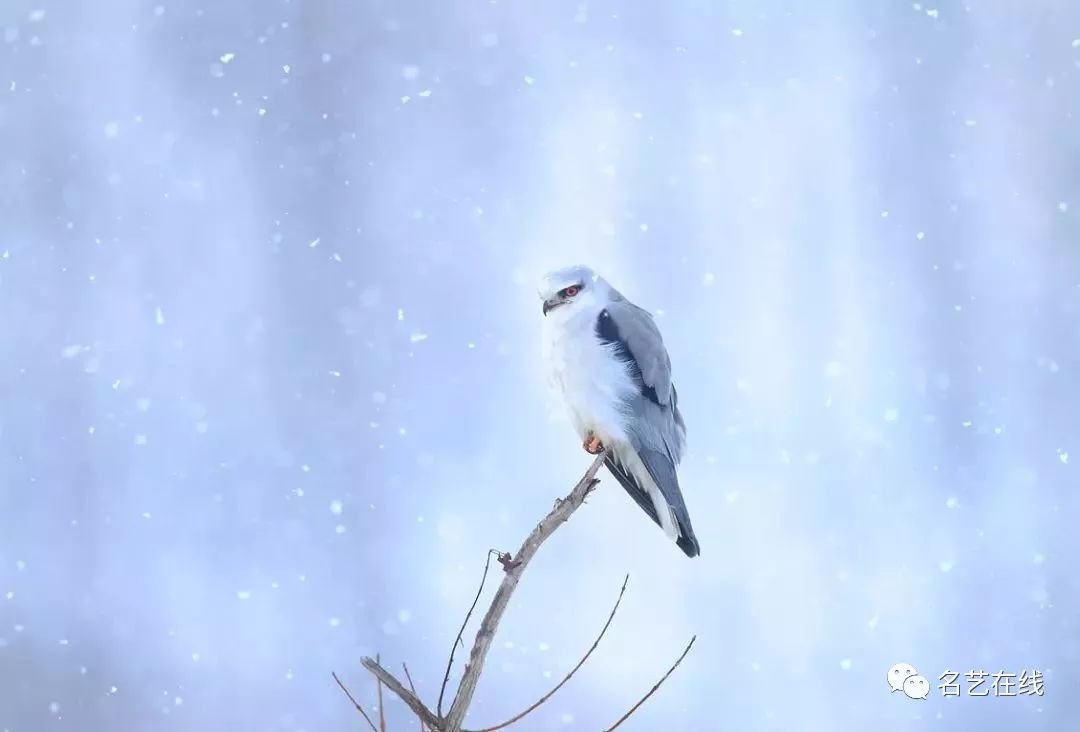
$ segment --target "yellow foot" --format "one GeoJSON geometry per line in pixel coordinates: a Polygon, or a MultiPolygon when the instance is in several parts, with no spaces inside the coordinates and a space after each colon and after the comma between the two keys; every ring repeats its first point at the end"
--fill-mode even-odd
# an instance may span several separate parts
{"type": "Polygon", "coordinates": [[[583,443],[583,447],[586,452],[593,455],[598,455],[603,451],[604,447],[600,439],[591,432],[586,434],[583,443]]]}

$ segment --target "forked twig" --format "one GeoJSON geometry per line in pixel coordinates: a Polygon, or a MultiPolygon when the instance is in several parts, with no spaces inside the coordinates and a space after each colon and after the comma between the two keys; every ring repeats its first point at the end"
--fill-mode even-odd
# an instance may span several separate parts
{"type": "MultiPolygon", "coordinates": [[[[407,680],[408,681],[410,690],[415,697],[416,693],[416,688],[406,663],[402,662],[403,669],[407,680]]],[[[418,718],[420,725],[420,732],[426,732],[427,728],[422,717],[418,714],[418,718]]]]}
{"type": "Polygon", "coordinates": [[[336,672],[332,672],[332,676],[338,685],[352,703],[356,709],[363,717],[367,722],[373,732],[380,732],[361,705],[356,700],[337,675],[336,672]]]}
{"type": "Polygon", "coordinates": [[[611,732],[621,725],[627,719],[647,700],[652,696],[681,663],[690,650],[696,640],[696,634],[690,641],[679,657],[671,667],[651,689],[628,711],[623,716],[603,732],[611,732]]]}
{"type": "Polygon", "coordinates": [[[499,623],[526,567],[544,541],[582,505],[585,498],[598,482],[595,475],[609,454],[610,448],[605,448],[597,456],[584,475],[566,498],[558,503],[534,529],[511,560],[498,589],[482,621],[472,648],[469,660],[443,727],[444,732],[460,732],[466,712],[471,702],[489,650],[499,623]]]}
{"type": "Polygon", "coordinates": [[[629,578],[629,573],[625,577],[616,602],[599,634],[592,645],[580,660],[562,680],[553,688],[538,700],[527,708],[513,717],[497,725],[481,729],[474,732],[495,732],[510,726],[523,718],[549,700],[561,687],[565,685],[584,664],[595,650],[611,624],[618,609],[626,589],[629,578]]]}
{"type": "MultiPolygon", "coordinates": [[[[380,731],[335,674],[334,679],[365,718],[373,732],[385,732],[382,697],[383,684],[403,701],[419,718],[422,732],[463,732],[462,723],[473,698],[479,678],[499,623],[525,569],[544,541],[584,503],[586,497],[599,481],[595,476],[609,454],[607,448],[598,455],[579,482],[565,498],[557,500],[554,507],[528,536],[515,555],[489,551],[480,588],[454,643],[439,696],[440,710],[458,642],[463,645],[462,636],[482,593],[493,553],[497,557],[506,572],[480,625],[457,691],[446,716],[432,711],[419,699],[407,667],[403,666],[410,688],[406,687],[379,663],[378,657],[361,659],[362,665],[375,676],[379,685],[380,731]]],[[[576,674],[597,647],[613,620],[628,583],[627,576],[607,621],[595,641],[575,667],[550,691],[524,711],[507,721],[477,732],[497,732],[520,720],[547,701],[576,674]]],[[[696,641],[695,635],[675,662],[651,689],[605,732],[612,732],[641,707],[660,687],[682,662],[696,641]]]]}
{"type": "Polygon", "coordinates": [[[375,659],[368,657],[361,658],[361,664],[399,698],[430,727],[435,730],[443,730],[442,720],[424,705],[422,701],[387,670],[380,665],[375,659]]]}
{"type": "Polygon", "coordinates": [[[489,570],[492,555],[500,555],[495,549],[488,550],[482,578],[474,600],[466,615],[452,647],[437,702],[436,713],[441,718],[444,695],[449,679],[455,654],[459,644],[463,645],[463,634],[481,596],[489,570]]]}

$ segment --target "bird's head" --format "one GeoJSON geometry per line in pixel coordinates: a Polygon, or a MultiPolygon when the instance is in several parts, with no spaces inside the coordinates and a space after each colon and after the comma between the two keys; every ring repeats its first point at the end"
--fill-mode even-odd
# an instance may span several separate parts
{"type": "Polygon", "coordinates": [[[576,312],[592,309],[606,302],[609,286],[606,281],[586,266],[573,266],[550,272],[544,276],[538,289],[539,296],[543,303],[542,308],[545,317],[556,310],[564,316],[569,316],[576,312]]]}

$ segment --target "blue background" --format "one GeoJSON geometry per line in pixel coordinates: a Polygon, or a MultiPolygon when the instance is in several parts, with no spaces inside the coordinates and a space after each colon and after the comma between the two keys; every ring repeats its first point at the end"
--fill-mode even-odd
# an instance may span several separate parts
{"type": "MultiPolygon", "coordinates": [[[[590,462],[542,378],[536,281],[546,268],[586,262],[657,317],[671,354],[690,439],[680,475],[704,555],[688,561],[609,478],[531,565],[499,631],[468,724],[492,725],[536,699],[575,663],[603,624],[626,571],[632,577],[618,617],[588,666],[520,729],[603,729],[649,688],[695,633],[699,641],[682,666],[625,730],[1070,730],[1079,716],[1080,585],[1072,568],[1077,554],[1080,147],[1080,6],[1073,2],[666,2],[465,1],[163,3],[117,0],[89,3],[5,1],[0,21],[0,730],[346,730],[364,726],[328,675],[336,669],[370,710],[376,693],[358,658],[378,652],[393,669],[404,659],[429,701],[489,548],[513,549],[590,462]],[[1045,673],[1044,697],[942,699],[937,676],[947,669],[1045,673]],[[935,686],[926,702],[887,693],[886,670],[899,661],[914,664],[935,686]]],[[[387,701],[391,731],[417,727],[399,702],[387,701]]]]}

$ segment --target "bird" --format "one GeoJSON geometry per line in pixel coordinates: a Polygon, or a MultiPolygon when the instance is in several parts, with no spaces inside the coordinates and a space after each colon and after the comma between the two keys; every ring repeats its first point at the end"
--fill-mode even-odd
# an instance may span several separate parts
{"type": "Polygon", "coordinates": [[[686,427],[678,406],[678,395],[672,379],[670,358],[652,314],[631,302],[588,266],[574,265],[546,273],[538,289],[544,315],[542,349],[550,384],[560,393],[585,451],[596,456],[607,450],[605,466],[635,502],[672,539],[688,558],[699,556],[701,551],[677,477],[677,468],[685,452],[686,427]]]}

